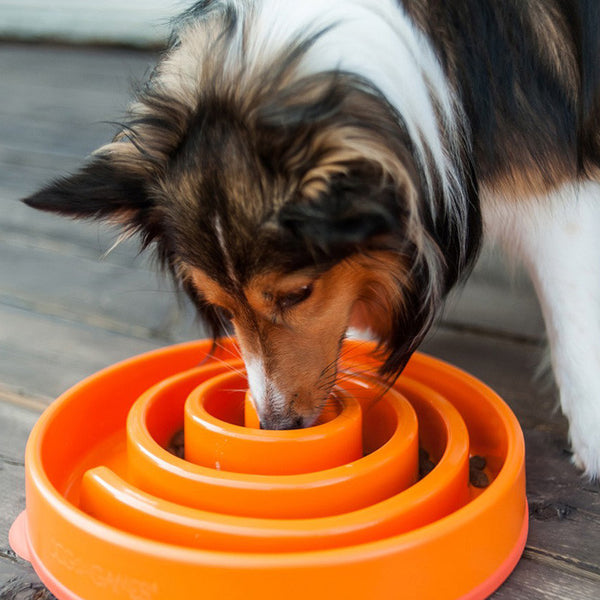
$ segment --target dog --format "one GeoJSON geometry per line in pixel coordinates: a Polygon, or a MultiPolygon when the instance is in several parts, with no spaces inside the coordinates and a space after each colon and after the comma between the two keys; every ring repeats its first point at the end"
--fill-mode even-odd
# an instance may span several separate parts
{"type": "Polygon", "coordinates": [[[342,341],[351,326],[379,339],[383,377],[396,378],[435,320],[447,293],[470,273],[485,235],[525,262],[534,283],[545,318],[562,409],[568,418],[575,463],[592,479],[600,474],[600,7],[597,0],[205,0],[192,5],[176,22],[167,50],[135,99],[115,139],[95,152],[77,174],[56,180],[24,200],[29,206],[78,218],[104,219],[121,226],[126,234],[139,233],[143,247],[153,246],[163,265],[187,293],[216,338],[231,327],[236,334],[263,427],[273,429],[306,427],[315,422],[334,385],[342,341]]]}

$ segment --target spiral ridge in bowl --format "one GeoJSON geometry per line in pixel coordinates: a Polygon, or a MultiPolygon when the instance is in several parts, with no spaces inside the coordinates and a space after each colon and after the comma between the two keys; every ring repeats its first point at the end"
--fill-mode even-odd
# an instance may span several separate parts
{"type": "Polygon", "coordinates": [[[527,533],[523,438],[515,417],[494,392],[464,372],[424,355],[415,355],[400,378],[390,387],[378,379],[372,344],[348,341],[340,368],[345,372],[333,394],[327,419],[311,428],[289,431],[262,431],[253,425],[243,367],[234,340],[227,340],[211,357],[209,341],[174,346],[125,361],[88,378],[61,396],[42,417],[31,434],[26,455],[27,511],[14,525],[10,542],[30,561],[58,599],[168,600],[197,596],[261,599],[318,597],[448,599],[486,597],[506,578],[520,557],[527,533]],[[185,456],[177,456],[168,448],[174,435],[183,430],[185,456]],[[476,455],[486,486],[472,485],[469,473],[476,455]],[[428,457],[428,474],[419,469],[419,455],[428,457]]]}

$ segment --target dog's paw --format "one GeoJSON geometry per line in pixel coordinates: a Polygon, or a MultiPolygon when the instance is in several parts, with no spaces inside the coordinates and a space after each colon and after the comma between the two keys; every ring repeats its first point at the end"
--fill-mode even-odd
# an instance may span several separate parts
{"type": "Polygon", "coordinates": [[[572,463],[583,472],[584,476],[594,481],[600,480],[600,395],[585,402],[581,396],[570,405],[571,409],[568,413],[570,424],[569,435],[573,452],[572,463]]]}
{"type": "Polygon", "coordinates": [[[571,463],[579,470],[580,470],[585,478],[595,483],[600,482],[600,462],[594,454],[590,455],[589,453],[581,453],[573,447],[573,451],[571,459],[571,463]]]}

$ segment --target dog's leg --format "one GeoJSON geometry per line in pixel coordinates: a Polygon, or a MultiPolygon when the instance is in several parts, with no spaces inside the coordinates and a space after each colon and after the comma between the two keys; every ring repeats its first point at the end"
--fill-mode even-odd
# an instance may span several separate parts
{"type": "Polygon", "coordinates": [[[507,250],[522,259],[533,280],[542,308],[551,350],[553,368],[560,393],[561,406],[570,423],[570,437],[574,453],[573,462],[592,478],[600,478],[600,184],[591,181],[566,186],[546,197],[522,200],[516,199],[500,199],[491,195],[484,199],[484,217],[487,231],[504,245],[507,250]]]}

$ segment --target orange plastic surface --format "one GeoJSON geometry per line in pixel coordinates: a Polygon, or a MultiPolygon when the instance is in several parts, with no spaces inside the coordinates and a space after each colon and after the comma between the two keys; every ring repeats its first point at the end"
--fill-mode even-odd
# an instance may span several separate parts
{"type": "Polygon", "coordinates": [[[31,561],[38,574],[60,600],[169,600],[200,597],[263,600],[312,598],[449,600],[486,598],[509,574],[520,557],[527,534],[523,437],[514,415],[495,393],[464,371],[417,353],[393,387],[387,390],[373,375],[378,362],[370,356],[371,343],[347,342],[342,368],[345,372],[327,414],[312,428],[290,431],[260,431],[234,341],[229,340],[210,358],[210,341],[176,345],[124,361],[85,380],[58,398],[39,420],[31,434],[26,451],[27,508],[11,528],[10,543],[19,554],[31,561]],[[489,485],[481,490],[469,484],[469,456],[485,456],[489,485]],[[174,433],[185,428],[185,460],[166,450],[174,433]],[[437,464],[430,473],[419,479],[419,446],[437,464]]]}

